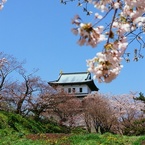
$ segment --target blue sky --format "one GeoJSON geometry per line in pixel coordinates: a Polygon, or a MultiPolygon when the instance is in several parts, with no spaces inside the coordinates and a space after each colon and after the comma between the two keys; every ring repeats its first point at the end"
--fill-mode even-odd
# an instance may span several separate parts
{"type": "MultiPolygon", "coordinates": [[[[87,71],[86,60],[94,57],[96,53],[98,48],[93,48],[85,46],[81,47],[76,44],[78,37],[74,36],[71,32],[72,25],[71,20],[75,14],[79,13],[83,16],[82,10],[77,7],[74,3],[65,6],[60,4],[58,0],[43,0],[39,1],[33,0],[26,1],[22,0],[8,0],[4,8],[0,13],[0,51],[3,51],[4,53],[12,55],[20,61],[26,60],[26,64],[24,66],[27,71],[31,72],[34,68],[38,68],[39,70],[37,73],[43,80],[50,81],[57,79],[60,71],[67,72],[82,72],[87,71]]],[[[141,59],[139,62],[123,63],[124,67],[121,72],[117,79],[108,84],[95,82],[101,93],[106,93],[119,94],[128,93],[131,91],[136,92],[145,92],[145,87],[144,83],[145,79],[145,69],[144,65],[145,59],[141,59]]]]}

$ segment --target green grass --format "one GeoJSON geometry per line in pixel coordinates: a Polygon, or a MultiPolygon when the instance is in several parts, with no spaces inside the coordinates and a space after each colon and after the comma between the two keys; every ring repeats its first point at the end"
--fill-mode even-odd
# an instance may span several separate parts
{"type": "Polygon", "coordinates": [[[102,135],[97,134],[93,134],[79,135],[74,136],[70,137],[70,139],[73,145],[141,145],[142,140],[145,140],[145,136],[143,137],[132,136],[132,137],[125,136],[115,135],[108,133],[106,133],[102,135]]]}
{"type": "Polygon", "coordinates": [[[49,120],[45,121],[46,122],[39,121],[35,121],[33,118],[29,117],[30,118],[23,117],[20,115],[8,112],[2,111],[0,111],[0,135],[6,135],[10,132],[19,132],[21,134],[25,134],[32,133],[36,134],[37,133],[61,133],[68,132],[68,129],[61,126],[57,125],[58,124],[49,120]]]}
{"type": "Polygon", "coordinates": [[[51,122],[42,122],[44,123],[37,121],[37,122],[32,119],[28,118],[25,118],[17,114],[0,111],[0,145],[145,145],[145,136],[128,136],[114,135],[110,133],[100,134],[87,134],[85,131],[78,128],[74,129],[71,134],[68,135],[70,136],[64,136],[60,138],[48,138],[45,133],[61,133],[66,131],[67,129],[62,128],[55,123],[51,122]],[[38,134],[40,138],[36,140],[32,140],[27,138],[28,133],[29,134],[38,134]],[[79,131],[80,132],[82,133],[80,135],[79,131]]]}
{"type": "Polygon", "coordinates": [[[29,132],[34,133],[45,132],[45,130],[43,126],[40,122],[37,122],[31,119],[27,118],[25,118],[17,114],[12,113],[3,111],[0,111],[0,131],[3,135],[3,133],[6,134],[9,132],[19,132],[24,134],[31,133],[29,132]]]}
{"type": "MultiPolygon", "coordinates": [[[[102,135],[96,134],[92,134],[76,135],[74,134],[69,137],[64,137],[60,139],[52,139],[52,140],[47,138],[39,139],[40,140],[35,140],[27,139],[26,136],[21,136],[17,133],[8,136],[4,136],[1,138],[0,139],[0,145],[141,145],[142,141],[145,141],[145,136],[134,136],[130,137],[126,136],[113,135],[109,133],[102,135]]],[[[42,134],[43,138],[45,135],[46,134],[42,134]]]]}

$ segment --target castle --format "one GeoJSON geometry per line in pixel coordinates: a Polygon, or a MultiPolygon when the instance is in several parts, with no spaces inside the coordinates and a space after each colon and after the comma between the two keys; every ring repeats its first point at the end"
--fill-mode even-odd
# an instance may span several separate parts
{"type": "Polygon", "coordinates": [[[97,91],[99,90],[95,84],[93,79],[91,78],[91,74],[88,72],[81,72],[69,73],[65,73],[61,72],[57,80],[48,82],[48,84],[56,90],[59,91],[64,91],[69,94],[72,93],[77,97],[80,98],[82,98],[86,96],[92,92],[93,91],[97,91]]]}

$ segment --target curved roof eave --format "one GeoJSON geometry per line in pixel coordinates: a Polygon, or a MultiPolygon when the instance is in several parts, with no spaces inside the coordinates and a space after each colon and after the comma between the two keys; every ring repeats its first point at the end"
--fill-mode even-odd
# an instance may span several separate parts
{"type": "Polygon", "coordinates": [[[70,85],[83,84],[87,84],[88,86],[91,90],[92,91],[98,91],[99,90],[94,83],[94,81],[92,80],[86,80],[88,81],[78,82],[69,82],[65,83],[64,81],[64,83],[60,83],[56,81],[48,82],[49,85],[53,86],[66,85],[70,85]]]}

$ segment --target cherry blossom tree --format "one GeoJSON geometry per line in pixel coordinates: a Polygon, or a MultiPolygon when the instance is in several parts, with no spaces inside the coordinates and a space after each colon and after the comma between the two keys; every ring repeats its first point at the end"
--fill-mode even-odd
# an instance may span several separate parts
{"type": "Polygon", "coordinates": [[[61,0],[61,3],[66,4],[71,1],[77,2],[77,5],[83,7],[83,11],[88,15],[94,16],[94,22],[86,22],[77,14],[71,22],[76,26],[71,30],[75,35],[79,35],[78,43],[80,46],[85,45],[91,46],[91,47],[95,48],[102,43],[102,51],[100,52],[98,51],[95,57],[91,59],[87,60],[88,71],[94,74],[94,78],[98,80],[98,82],[104,82],[108,83],[117,77],[121,70],[123,66],[121,63],[123,58],[128,62],[130,61],[130,52],[127,52],[129,45],[135,41],[138,45],[137,48],[132,48],[134,53],[134,61],[138,61],[140,58],[144,58],[141,51],[145,46],[145,42],[142,37],[144,33],[145,29],[145,0],[61,0]],[[90,7],[92,11],[89,10],[90,7]]]}
{"type": "Polygon", "coordinates": [[[144,107],[144,103],[139,100],[136,99],[136,93],[129,93],[131,94],[116,95],[112,97],[112,100],[111,97],[109,101],[112,106],[112,107],[114,110],[114,115],[118,120],[118,125],[116,125],[116,131],[117,129],[119,133],[124,134],[125,134],[126,129],[130,128],[135,124],[133,123],[137,120],[140,120],[144,118],[144,114],[143,111],[144,107]]]}
{"type": "Polygon", "coordinates": [[[0,52],[0,91],[2,91],[6,86],[10,80],[9,75],[13,72],[15,72],[21,70],[23,63],[24,62],[18,62],[16,58],[10,55],[8,55],[2,52],[0,52]]]}
{"type": "Polygon", "coordinates": [[[30,95],[32,96],[28,98],[30,99],[27,99],[28,104],[26,105],[28,105],[27,108],[27,114],[25,115],[29,114],[33,114],[35,120],[39,120],[42,116],[45,117],[49,115],[47,112],[47,110],[51,108],[50,101],[51,101],[53,96],[52,95],[53,90],[52,89],[47,83],[41,80],[42,81],[37,81],[36,84],[38,84],[39,88],[38,90],[37,88],[37,93],[33,93],[33,95],[30,95]]]}
{"type": "Polygon", "coordinates": [[[62,125],[66,125],[70,127],[73,127],[75,125],[75,121],[73,121],[77,119],[77,113],[78,115],[81,111],[81,100],[77,98],[77,97],[72,94],[69,94],[63,91],[62,92],[58,92],[54,94],[52,94],[50,100],[49,99],[50,108],[48,110],[48,114],[52,114],[52,118],[53,116],[57,118],[58,118],[59,123],[62,125]]]}
{"type": "Polygon", "coordinates": [[[105,94],[101,94],[97,93],[88,95],[87,97],[83,98],[82,102],[83,108],[83,112],[85,124],[88,131],[91,132],[92,127],[96,129],[97,132],[101,132],[102,133],[107,132],[111,132],[119,134],[132,135],[140,134],[145,130],[141,128],[144,126],[145,119],[144,112],[144,107],[145,107],[144,103],[137,98],[137,93],[130,92],[132,93],[128,94],[118,95],[105,94]]]}
{"type": "Polygon", "coordinates": [[[12,76],[13,71],[15,73],[21,69],[22,67],[23,62],[18,62],[17,59],[10,55],[8,55],[2,52],[0,52],[0,108],[5,110],[9,110],[13,108],[10,108],[10,106],[8,102],[9,102],[8,100],[6,101],[7,96],[5,96],[6,93],[9,88],[14,85],[14,82],[12,80],[13,77],[12,76]]]}
{"type": "Polygon", "coordinates": [[[91,130],[93,127],[96,131],[97,132],[103,133],[108,132],[113,132],[113,127],[116,123],[117,122],[117,118],[118,117],[114,116],[114,107],[113,109],[110,103],[109,98],[107,98],[107,95],[100,94],[98,93],[94,93],[96,94],[91,94],[84,98],[83,98],[82,102],[83,106],[83,110],[85,123],[88,131],[91,132],[91,130]]]}
{"type": "MultiPolygon", "coordinates": [[[[1,91],[3,99],[2,101],[5,102],[11,106],[12,106],[14,111],[18,114],[25,115],[31,111],[32,113],[36,112],[35,115],[39,112],[37,108],[37,112],[34,110],[36,110],[35,107],[37,105],[33,105],[34,103],[37,104],[36,102],[41,99],[39,95],[43,93],[42,92],[51,90],[47,88],[50,88],[47,83],[44,83],[40,77],[34,75],[35,72],[33,72],[29,74],[26,73],[24,69],[23,71],[22,68],[19,73],[23,79],[23,81],[17,81],[10,83],[9,83],[8,87],[7,87],[2,91],[1,91]],[[34,100],[37,98],[37,101],[34,100]],[[30,106],[31,104],[31,108],[30,110],[30,106]],[[44,90],[47,89],[49,90],[44,90]]],[[[40,108],[41,104],[37,107],[40,108]]],[[[44,99],[43,101],[45,101],[44,99]]],[[[38,102],[40,103],[40,101],[38,102]]]]}

